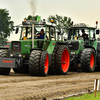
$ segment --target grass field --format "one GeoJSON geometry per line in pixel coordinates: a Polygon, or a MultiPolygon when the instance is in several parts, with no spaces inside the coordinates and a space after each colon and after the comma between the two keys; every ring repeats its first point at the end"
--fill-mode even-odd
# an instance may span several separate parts
{"type": "Polygon", "coordinates": [[[94,93],[90,94],[85,94],[81,96],[75,97],[71,97],[66,99],[66,98],[63,100],[100,100],[100,92],[97,92],[96,97],[94,97],[94,93]]]}

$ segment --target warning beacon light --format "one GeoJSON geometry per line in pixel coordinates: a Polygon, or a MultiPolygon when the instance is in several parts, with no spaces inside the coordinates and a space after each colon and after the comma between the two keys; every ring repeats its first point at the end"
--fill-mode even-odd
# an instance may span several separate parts
{"type": "Polygon", "coordinates": [[[98,21],[96,21],[96,24],[98,24],[98,21]]]}
{"type": "Polygon", "coordinates": [[[54,23],[54,20],[51,20],[51,23],[54,23]]]}
{"type": "Polygon", "coordinates": [[[97,29],[98,22],[97,20],[96,23],[96,27],[97,29]]]}

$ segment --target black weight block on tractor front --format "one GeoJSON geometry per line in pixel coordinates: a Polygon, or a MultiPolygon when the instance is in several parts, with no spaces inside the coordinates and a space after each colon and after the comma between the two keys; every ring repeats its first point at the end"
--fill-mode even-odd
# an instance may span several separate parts
{"type": "Polygon", "coordinates": [[[16,68],[16,59],[14,58],[0,58],[0,67],[3,68],[16,68]]]}

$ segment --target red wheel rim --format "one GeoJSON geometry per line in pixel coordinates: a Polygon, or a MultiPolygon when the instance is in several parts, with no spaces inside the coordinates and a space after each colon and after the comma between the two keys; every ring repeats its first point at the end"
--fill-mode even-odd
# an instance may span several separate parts
{"type": "Polygon", "coordinates": [[[61,61],[61,65],[63,72],[65,72],[69,69],[70,59],[69,51],[66,49],[65,48],[62,54],[61,61]]]}
{"type": "Polygon", "coordinates": [[[91,54],[90,61],[90,67],[93,68],[94,64],[94,56],[95,55],[91,54]]]}
{"type": "Polygon", "coordinates": [[[45,68],[45,73],[49,72],[48,71],[49,63],[48,53],[46,56],[45,63],[44,68],[45,66],[44,70],[45,68]]]}

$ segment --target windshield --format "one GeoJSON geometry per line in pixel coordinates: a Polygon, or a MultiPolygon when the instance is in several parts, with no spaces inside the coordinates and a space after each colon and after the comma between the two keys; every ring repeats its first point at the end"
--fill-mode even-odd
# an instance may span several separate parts
{"type": "Polygon", "coordinates": [[[87,37],[88,40],[89,36],[89,32],[90,34],[90,38],[95,38],[95,30],[83,29],[71,29],[69,30],[68,39],[72,39],[71,40],[83,38],[84,35],[88,36],[87,37]]]}
{"type": "Polygon", "coordinates": [[[22,28],[21,40],[22,38],[22,41],[24,37],[27,37],[27,39],[31,39],[32,37],[31,32],[32,34],[32,28],[30,27],[24,27],[26,28],[22,28]]]}
{"type": "MultiPolygon", "coordinates": [[[[55,34],[56,30],[55,32],[55,27],[48,26],[44,25],[35,25],[34,28],[34,39],[42,39],[42,40],[44,39],[48,40],[46,39],[51,40],[55,40],[56,36],[55,34]],[[43,34],[42,32],[41,34],[41,30],[44,30],[43,34]],[[45,38],[45,36],[46,36],[46,37],[45,38]]],[[[20,38],[21,40],[25,40],[32,39],[33,34],[32,33],[32,27],[30,26],[22,26],[21,29],[21,34],[20,38]]]]}
{"type": "MultiPolygon", "coordinates": [[[[32,39],[32,27],[22,27],[22,29],[21,40],[25,39],[24,40],[26,39],[24,38],[28,39],[32,39]]],[[[34,31],[34,37],[36,33],[37,34],[40,33],[41,29],[44,29],[45,31],[45,27],[41,26],[35,26],[34,31]]],[[[37,38],[36,36],[35,38],[37,38]]]]}

